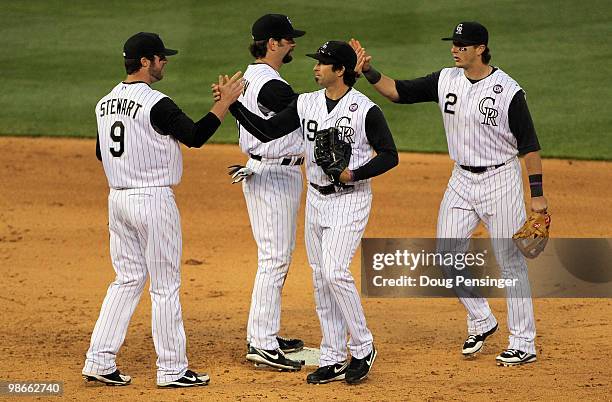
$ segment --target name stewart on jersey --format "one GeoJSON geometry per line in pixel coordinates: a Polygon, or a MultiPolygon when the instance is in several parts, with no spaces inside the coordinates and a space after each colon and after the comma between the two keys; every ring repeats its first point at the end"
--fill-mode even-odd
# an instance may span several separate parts
{"type": "Polygon", "coordinates": [[[131,116],[134,120],[137,116],[138,111],[142,108],[142,105],[132,100],[120,98],[113,98],[99,104],[100,109],[99,113],[99,117],[103,117],[107,115],[112,115],[116,114],[121,115],[131,116]]]}
{"type": "Polygon", "coordinates": [[[110,187],[114,189],[126,189],[171,186],[177,185],[181,181],[182,171],[182,155],[178,140],[173,136],[160,134],[151,123],[151,109],[166,95],[152,88],[144,82],[126,83],[121,82],[97,103],[95,108],[98,136],[103,166],[110,187]]]}

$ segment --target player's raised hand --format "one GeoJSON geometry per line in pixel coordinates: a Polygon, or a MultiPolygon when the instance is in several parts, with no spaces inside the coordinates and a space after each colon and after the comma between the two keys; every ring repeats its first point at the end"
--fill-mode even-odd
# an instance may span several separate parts
{"type": "Polygon", "coordinates": [[[357,66],[360,66],[360,53],[363,60],[361,61],[361,66],[358,73],[361,73],[369,71],[372,58],[366,51],[362,46],[359,40],[352,38],[349,43],[356,53],[358,58],[357,66]]]}
{"type": "Polygon", "coordinates": [[[220,101],[226,102],[230,104],[234,103],[238,98],[242,92],[244,88],[244,79],[241,78],[242,72],[238,70],[231,78],[226,75],[224,76],[219,75],[218,84],[218,88],[220,96],[220,101]]]}
{"type": "Polygon", "coordinates": [[[364,49],[360,49],[360,50],[356,52],[357,56],[357,62],[355,68],[355,73],[356,71],[358,77],[362,76],[363,65],[365,61],[365,51],[364,49]]]}
{"type": "Polygon", "coordinates": [[[221,98],[221,94],[219,88],[219,84],[217,83],[212,83],[211,86],[212,95],[214,99],[215,102],[219,101],[221,98]]]}
{"type": "Polygon", "coordinates": [[[241,78],[242,73],[238,70],[231,78],[226,75],[219,75],[217,83],[211,85],[213,92],[213,97],[215,97],[216,101],[211,109],[211,113],[215,114],[222,122],[230,106],[238,99],[244,88],[244,79],[241,78]],[[218,100],[215,94],[218,91],[218,100]]]}

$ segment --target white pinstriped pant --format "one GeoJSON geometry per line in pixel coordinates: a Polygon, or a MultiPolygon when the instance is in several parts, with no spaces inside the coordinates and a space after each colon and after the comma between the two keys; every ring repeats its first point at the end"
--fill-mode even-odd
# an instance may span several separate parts
{"type": "MultiPolygon", "coordinates": [[[[515,157],[500,168],[480,174],[471,173],[455,165],[440,207],[438,219],[437,239],[469,239],[481,219],[489,232],[497,261],[500,266],[502,277],[518,279],[516,287],[506,287],[508,313],[509,347],[530,353],[535,354],[535,323],[526,260],[510,239],[526,220],[520,161],[515,157]]],[[[487,331],[495,326],[497,322],[485,298],[479,297],[471,298],[459,297],[467,311],[468,334],[479,334],[487,331]]],[[[454,252],[465,252],[469,245],[469,241],[453,242],[454,252]]]]}
{"type": "Polygon", "coordinates": [[[152,304],[152,334],[157,356],[157,383],[173,381],[183,376],[187,368],[186,341],[179,297],[180,279],[180,262],[182,251],[182,239],[179,213],[171,187],[152,187],[138,189],[110,190],[108,201],[109,209],[110,252],[116,277],[109,287],[93,332],[89,349],[87,353],[83,373],[108,374],[116,370],[116,355],[124,341],[130,319],[138,303],[148,276],[150,277],[150,292],[152,304]]]}
{"type": "Polygon", "coordinates": [[[307,254],[313,273],[316,308],[319,317],[322,333],[320,366],[325,366],[341,362],[347,359],[347,335],[350,335],[349,345],[352,357],[362,359],[372,351],[373,337],[366,324],[365,316],[354,280],[349,269],[349,265],[360,242],[369,217],[372,199],[370,182],[356,184],[354,192],[346,193],[337,193],[325,196],[309,186],[307,191],[305,233],[307,254]]]}
{"type": "Polygon", "coordinates": [[[263,163],[250,158],[246,165],[256,173],[243,182],[243,190],[254,238],[258,247],[258,268],[252,293],[251,304],[247,326],[247,342],[255,347],[267,350],[273,350],[279,347],[276,337],[280,329],[281,307],[281,295],[295,245],[297,218],[303,185],[301,166],[285,166],[278,164],[263,163]]]}

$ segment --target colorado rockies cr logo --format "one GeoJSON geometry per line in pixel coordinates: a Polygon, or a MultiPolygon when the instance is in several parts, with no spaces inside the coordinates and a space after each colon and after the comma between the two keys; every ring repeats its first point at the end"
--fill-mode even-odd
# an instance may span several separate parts
{"type": "Polygon", "coordinates": [[[337,128],[339,132],[339,137],[345,141],[352,144],[354,143],[354,135],[355,131],[350,125],[351,119],[347,117],[341,117],[336,121],[335,128],[337,128]]]}
{"type": "Polygon", "coordinates": [[[495,105],[495,99],[490,97],[486,97],[481,99],[478,105],[478,109],[481,114],[484,115],[483,121],[480,123],[483,124],[493,126],[497,126],[496,120],[495,120],[498,116],[498,110],[492,107],[495,105]]]}

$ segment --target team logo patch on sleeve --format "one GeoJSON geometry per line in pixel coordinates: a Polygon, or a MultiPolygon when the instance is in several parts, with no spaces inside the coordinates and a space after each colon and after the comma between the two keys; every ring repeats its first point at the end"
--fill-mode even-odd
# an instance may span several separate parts
{"type": "Polygon", "coordinates": [[[499,94],[503,91],[503,87],[501,85],[497,84],[493,87],[493,91],[497,94],[499,94]]]}
{"type": "Polygon", "coordinates": [[[352,112],[354,112],[358,109],[358,105],[355,103],[354,103],[349,106],[349,110],[352,112]]]}

